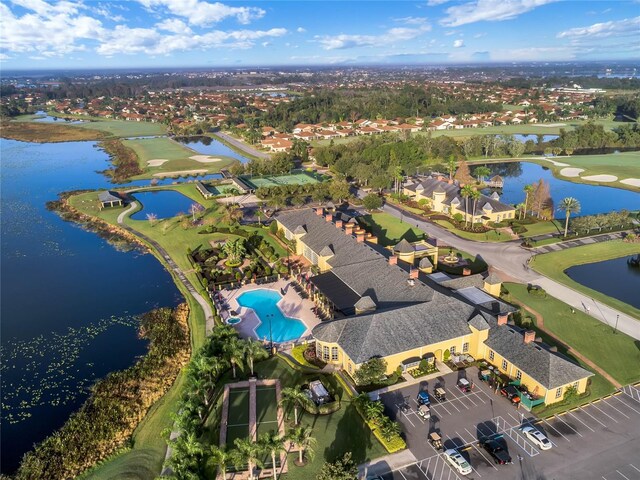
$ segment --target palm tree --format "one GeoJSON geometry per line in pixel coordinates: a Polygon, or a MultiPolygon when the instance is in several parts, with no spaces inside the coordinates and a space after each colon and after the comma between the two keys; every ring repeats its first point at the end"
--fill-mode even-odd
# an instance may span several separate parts
{"type": "Polygon", "coordinates": [[[234,466],[238,469],[243,468],[245,463],[248,463],[249,479],[253,480],[254,476],[254,467],[257,466],[261,467],[263,464],[261,460],[263,449],[260,445],[248,438],[243,439],[237,438],[234,442],[236,449],[233,456],[233,460],[234,466]]]}
{"type": "Polygon", "coordinates": [[[470,185],[465,185],[461,190],[461,195],[465,200],[465,225],[466,227],[468,221],[469,215],[468,200],[474,190],[472,186],[470,185]]]}
{"type": "Polygon", "coordinates": [[[376,421],[376,419],[380,418],[384,410],[384,407],[381,401],[372,401],[367,403],[363,406],[364,414],[368,421],[376,421]]]}
{"type": "Polygon", "coordinates": [[[453,155],[452,154],[447,162],[447,168],[449,172],[449,180],[452,180],[453,176],[454,171],[455,173],[456,167],[456,161],[453,155]]]}
{"type": "Polygon", "coordinates": [[[264,211],[262,210],[262,206],[260,205],[257,209],[255,213],[259,224],[261,227],[261,220],[265,215],[264,211]]]}
{"type": "Polygon", "coordinates": [[[298,463],[302,466],[304,454],[307,453],[310,459],[313,459],[315,453],[313,449],[316,443],[316,439],[311,436],[312,430],[311,426],[299,426],[289,432],[287,439],[296,445],[299,450],[299,458],[298,463]]]}
{"type": "Polygon", "coordinates": [[[262,448],[271,455],[273,474],[274,480],[277,480],[277,469],[276,458],[279,453],[286,451],[285,443],[285,439],[276,432],[272,431],[261,435],[259,439],[259,443],[262,448]]]}
{"type": "Polygon", "coordinates": [[[473,227],[473,219],[475,214],[477,203],[481,196],[480,192],[474,189],[472,189],[470,196],[473,201],[472,212],[471,222],[473,227]]]}
{"type": "Polygon", "coordinates": [[[300,385],[296,387],[283,388],[281,392],[281,404],[293,406],[294,410],[294,424],[297,425],[298,423],[298,408],[303,405],[307,403],[309,399],[305,393],[301,390],[300,385]]]}
{"type": "Polygon", "coordinates": [[[215,466],[219,468],[222,474],[222,479],[226,479],[226,470],[228,465],[231,464],[234,457],[234,451],[228,451],[225,446],[219,447],[213,443],[210,447],[209,457],[209,461],[215,466]]]}
{"type": "Polygon", "coordinates": [[[231,364],[234,378],[236,377],[236,367],[242,368],[244,355],[244,349],[243,342],[236,338],[233,337],[228,339],[227,343],[223,347],[224,354],[231,364]]]}
{"type": "Polygon", "coordinates": [[[525,197],[523,213],[524,217],[526,217],[527,207],[529,197],[534,190],[534,186],[529,184],[530,185],[525,185],[523,189],[525,193],[525,197]]]}
{"type": "Polygon", "coordinates": [[[566,213],[565,229],[564,233],[564,237],[566,237],[568,232],[568,228],[569,220],[571,213],[579,213],[581,207],[580,203],[576,198],[572,197],[567,197],[562,199],[557,209],[566,213]]]}
{"type": "Polygon", "coordinates": [[[475,176],[477,177],[478,183],[481,183],[485,180],[483,179],[489,175],[490,175],[491,171],[487,166],[478,166],[474,171],[475,176]]]}
{"type": "Polygon", "coordinates": [[[241,221],[243,217],[243,211],[238,204],[232,203],[224,206],[221,218],[222,222],[230,225],[235,224],[241,221]]]}
{"type": "Polygon", "coordinates": [[[245,343],[244,347],[244,351],[251,371],[251,376],[255,375],[254,374],[254,361],[263,359],[268,357],[268,353],[265,349],[260,343],[249,338],[245,343]]]}

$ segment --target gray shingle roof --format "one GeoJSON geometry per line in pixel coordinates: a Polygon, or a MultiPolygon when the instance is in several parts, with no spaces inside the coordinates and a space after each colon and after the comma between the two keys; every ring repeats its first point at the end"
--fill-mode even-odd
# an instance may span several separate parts
{"type": "Polygon", "coordinates": [[[334,255],[334,253],[331,247],[330,246],[326,246],[319,252],[319,256],[325,257],[329,257],[334,255]]]}
{"type": "Polygon", "coordinates": [[[431,261],[428,257],[424,257],[420,260],[419,265],[419,267],[422,268],[428,268],[433,267],[433,265],[431,261]]]}
{"type": "Polygon", "coordinates": [[[505,325],[492,327],[485,345],[493,350],[522,371],[533,378],[546,388],[553,389],[593,375],[592,373],[576,364],[557,352],[552,352],[547,345],[538,342],[524,343],[522,330],[514,326],[505,325]]]}
{"type": "Polygon", "coordinates": [[[103,191],[98,194],[98,198],[100,202],[115,202],[122,201],[122,199],[121,198],[110,191],[103,191]]]}
{"type": "Polygon", "coordinates": [[[377,307],[376,303],[368,296],[364,296],[358,300],[355,305],[355,308],[362,311],[373,309],[377,307]]]}
{"type": "Polygon", "coordinates": [[[491,273],[485,278],[484,282],[490,285],[492,285],[501,284],[502,282],[498,276],[493,273],[491,273]]]}
{"type": "Polygon", "coordinates": [[[473,274],[475,275],[461,276],[438,282],[442,285],[448,288],[454,289],[458,289],[470,287],[476,287],[481,288],[483,285],[483,278],[482,274],[473,274]]]}
{"type": "Polygon", "coordinates": [[[403,238],[393,247],[393,250],[399,253],[410,253],[414,252],[414,248],[407,240],[403,238]]]}

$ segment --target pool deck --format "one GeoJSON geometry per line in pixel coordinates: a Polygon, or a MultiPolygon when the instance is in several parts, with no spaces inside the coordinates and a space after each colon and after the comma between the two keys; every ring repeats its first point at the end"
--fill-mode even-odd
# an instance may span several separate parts
{"type": "MultiPolygon", "coordinates": [[[[238,324],[233,325],[243,338],[247,338],[251,337],[260,340],[265,340],[257,337],[256,330],[261,323],[253,309],[243,307],[238,304],[237,299],[241,294],[251,290],[262,289],[273,290],[280,293],[281,289],[285,289],[285,296],[276,304],[286,317],[300,319],[307,328],[300,339],[310,336],[312,328],[320,323],[320,319],[316,317],[312,310],[315,305],[310,299],[302,299],[294,289],[289,284],[288,280],[282,279],[274,283],[258,285],[254,284],[249,284],[235,290],[229,291],[225,290],[220,293],[230,306],[230,310],[235,310],[242,321],[238,324]]],[[[229,316],[233,316],[228,311],[222,313],[222,317],[225,321],[229,316]]]]}

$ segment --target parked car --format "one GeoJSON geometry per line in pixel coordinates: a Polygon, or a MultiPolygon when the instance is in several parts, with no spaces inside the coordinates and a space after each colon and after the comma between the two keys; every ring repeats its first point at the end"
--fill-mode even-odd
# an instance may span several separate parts
{"type": "Polygon", "coordinates": [[[449,449],[444,452],[445,458],[449,463],[456,471],[462,475],[469,475],[472,471],[471,465],[467,461],[457,450],[453,449],[449,449]]]}
{"type": "Polygon", "coordinates": [[[521,429],[522,432],[528,439],[542,450],[548,450],[552,448],[552,444],[548,438],[539,430],[534,427],[530,426],[526,426],[521,429]]]}
{"type": "Polygon", "coordinates": [[[420,391],[417,396],[417,401],[419,405],[429,405],[430,403],[430,398],[428,392],[424,391],[420,391]]]}
{"type": "Polygon", "coordinates": [[[515,404],[520,402],[520,393],[517,388],[513,385],[506,385],[508,386],[504,387],[500,390],[501,395],[507,397],[511,402],[515,404]]]}
{"type": "Polygon", "coordinates": [[[490,438],[485,438],[480,440],[480,444],[491,456],[497,464],[511,464],[512,460],[509,454],[501,435],[490,438]]]}
{"type": "Polygon", "coordinates": [[[464,393],[467,393],[472,391],[474,384],[465,378],[460,378],[457,383],[458,388],[464,393]]]}

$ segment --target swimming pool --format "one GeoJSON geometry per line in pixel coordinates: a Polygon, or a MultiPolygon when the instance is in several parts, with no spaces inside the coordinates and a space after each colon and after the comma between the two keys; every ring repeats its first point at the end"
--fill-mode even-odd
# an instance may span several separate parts
{"type": "Polygon", "coordinates": [[[274,342],[283,342],[295,340],[301,337],[306,330],[305,324],[298,319],[284,316],[277,304],[282,298],[282,295],[277,291],[266,289],[255,289],[243,293],[236,299],[240,306],[253,309],[262,323],[255,330],[257,337],[262,340],[269,340],[272,338],[274,342]]]}

